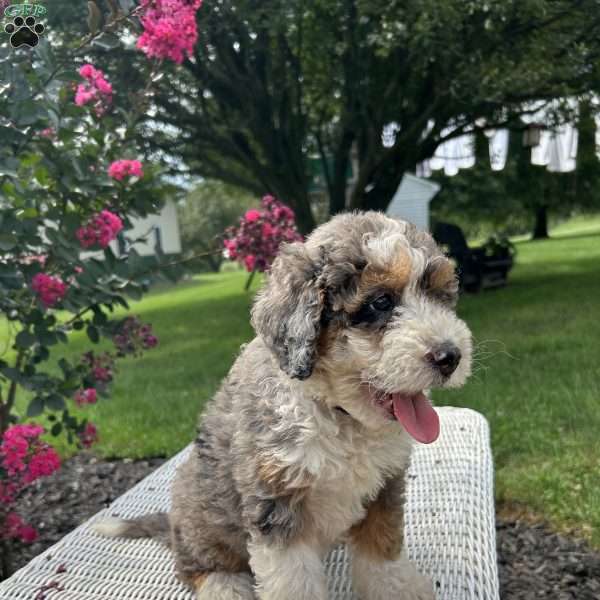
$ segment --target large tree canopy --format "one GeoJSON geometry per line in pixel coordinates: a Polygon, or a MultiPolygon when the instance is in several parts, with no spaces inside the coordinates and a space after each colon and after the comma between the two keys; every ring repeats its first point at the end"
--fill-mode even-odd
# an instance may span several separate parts
{"type": "MultiPolygon", "coordinates": [[[[531,102],[584,94],[596,86],[600,54],[600,14],[598,0],[322,0],[206,0],[198,13],[199,40],[193,55],[180,70],[164,63],[157,68],[164,72],[153,100],[155,107],[148,111],[148,151],[164,151],[176,158],[172,164],[208,178],[217,179],[258,194],[271,192],[295,208],[300,226],[306,232],[315,224],[314,187],[315,164],[321,178],[328,214],[351,208],[386,208],[404,173],[432,154],[441,141],[484,126],[516,123],[519,115],[531,109],[531,102]]],[[[139,51],[113,51],[114,69],[129,81],[135,81],[139,51]]]]}

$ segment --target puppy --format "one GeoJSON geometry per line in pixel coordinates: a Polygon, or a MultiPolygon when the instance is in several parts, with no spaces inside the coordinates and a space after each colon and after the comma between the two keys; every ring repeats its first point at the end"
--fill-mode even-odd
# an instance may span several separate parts
{"type": "Polygon", "coordinates": [[[332,546],[344,540],[351,548],[353,587],[362,600],[428,600],[435,597],[431,584],[415,570],[403,551],[403,480],[413,442],[433,443],[439,435],[439,420],[426,395],[427,388],[461,386],[470,373],[472,344],[469,329],[454,313],[458,287],[453,266],[439,250],[430,235],[409,224],[374,212],[341,214],[315,230],[304,242],[283,246],[252,309],[252,323],[258,336],[245,346],[222,385],[204,412],[193,452],[177,474],[172,487],[172,512],[128,521],[109,520],[96,527],[103,535],[160,538],[173,550],[178,576],[194,588],[200,600],[327,600],[323,558],[332,546]]]}

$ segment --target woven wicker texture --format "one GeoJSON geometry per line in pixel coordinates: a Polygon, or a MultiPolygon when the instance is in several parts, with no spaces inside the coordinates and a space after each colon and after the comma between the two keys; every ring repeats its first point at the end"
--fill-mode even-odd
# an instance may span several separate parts
{"type": "MultiPolygon", "coordinates": [[[[480,414],[465,409],[440,408],[441,436],[437,442],[429,446],[417,445],[408,474],[408,494],[406,512],[406,540],[411,558],[435,581],[438,600],[497,600],[499,596],[497,575],[493,491],[493,471],[487,422],[480,414]]],[[[176,469],[189,451],[188,447],[113,503],[110,508],[97,514],[0,585],[0,600],[34,600],[40,587],[56,580],[64,589],[47,591],[44,598],[62,600],[122,599],[149,600],[192,600],[194,595],[175,579],[170,552],[152,539],[131,541],[104,538],[90,531],[90,524],[110,514],[131,517],[151,512],[168,510],[170,482],[176,469]],[[67,572],[56,574],[62,564],[67,572]]],[[[354,600],[349,578],[349,560],[345,547],[338,547],[330,554],[327,563],[331,600],[354,600]]]]}

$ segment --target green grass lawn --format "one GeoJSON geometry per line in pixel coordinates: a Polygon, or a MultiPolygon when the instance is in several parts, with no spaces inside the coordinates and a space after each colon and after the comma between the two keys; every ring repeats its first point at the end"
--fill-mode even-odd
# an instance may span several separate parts
{"type": "Polygon", "coordinates": [[[565,227],[555,239],[518,244],[517,264],[507,288],[462,298],[459,311],[474,331],[478,352],[475,375],[463,390],[436,393],[437,403],[472,407],[484,413],[491,423],[496,467],[497,498],[507,504],[518,503],[546,518],[556,526],[575,527],[600,546],[600,231],[599,220],[586,220],[581,230],[565,227]]]}
{"type": "MultiPolygon", "coordinates": [[[[140,302],[132,303],[130,310],[152,324],[159,341],[159,345],[139,358],[129,358],[119,361],[111,398],[80,411],[98,426],[101,441],[93,447],[97,453],[107,457],[129,457],[170,456],[193,440],[198,413],[204,402],[210,397],[229,368],[241,344],[251,338],[252,332],[249,322],[249,311],[252,295],[243,292],[246,273],[236,272],[219,275],[203,275],[176,287],[155,291],[140,302]]],[[[84,334],[74,333],[65,355],[76,357],[92,345],[84,334]]],[[[70,452],[66,446],[57,444],[64,455],[70,452]]],[[[24,408],[25,398],[19,398],[18,407],[24,408]]]]}
{"type": "MultiPolygon", "coordinates": [[[[497,496],[504,505],[519,503],[559,527],[575,527],[600,545],[600,219],[586,219],[563,225],[554,240],[518,243],[518,260],[507,288],[462,298],[458,310],[472,328],[477,344],[476,372],[464,389],[435,393],[436,402],[471,407],[484,413],[491,423],[497,475],[497,496]]],[[[240,345],[253,335],[248,322],[251,295],[243,293],[244,272],[201,276],[174,288],[158,291],[133,306],[133,311],[152,323],[161,343],[142,358],[122,361],[111,398],[86,411],[99,427],[101,439],[95,450],[102,455],[136,457],[173,454],[192,440],[197,413],[226,373],[240,345]]],[[[83,336],[75,336],[68,353],[78,354],[90,345],[83,336]]]]}

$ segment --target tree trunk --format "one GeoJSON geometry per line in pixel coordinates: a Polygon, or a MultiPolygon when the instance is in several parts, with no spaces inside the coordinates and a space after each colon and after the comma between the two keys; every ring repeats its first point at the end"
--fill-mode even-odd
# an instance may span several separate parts
{"type": "MultiPolygon", "coordinates": [[[[316,224],[310,205],[308,197],[308,193],[300,197],[296,196],[294,202],[290,202],[290,204],[294,210],[296,218],[296,224],[301,234],[307,235],[315,228],[316,224]]],[[[279,197],[285,202],[286,196],[283,194],[279,197]]]]}
{"type": "Polygon", "coordinates": [[[533,231],[532,239],[536,240],[539,239],[545,239],[549,238],[548,229],[548,215],[546,206],[541,206],[536,209],[534,230],[533,231]]]}

